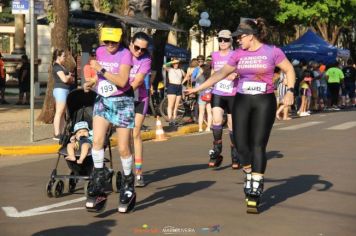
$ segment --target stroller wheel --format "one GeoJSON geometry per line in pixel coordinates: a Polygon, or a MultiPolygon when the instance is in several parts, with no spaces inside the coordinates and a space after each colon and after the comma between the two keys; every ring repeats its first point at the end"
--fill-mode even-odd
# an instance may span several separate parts
{"type": "Polygon", "coordinates": [[[122,176],[120,171],[117,172],[117,173],[113,175],[112,180],[112,188],[113,192],[119,193],[118,192],[120,191],[121,185],[121,180],[122,176]]]}
{"type": "Polygon", "coordinates": [[[47,195],[49,198],[53,197],[52,192],[51,192],[53,184],[54,184],[55,180],[51,178],[48,182],[46,186],[46,191],[47,195]]]}
{"type": "Polygon", "coordinates": [[[51,190],[52,196],[56,198],[60,196],[60,194],[61,196],[64,190],[64,182],[61,180],[55,180],[54,184],[52,186],[51,190]]]}

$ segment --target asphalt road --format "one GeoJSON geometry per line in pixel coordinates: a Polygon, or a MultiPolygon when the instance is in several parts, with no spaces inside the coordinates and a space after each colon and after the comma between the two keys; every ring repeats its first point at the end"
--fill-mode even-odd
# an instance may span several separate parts
{"type": "MultiPolygon", "coordinates": [[[[247,215],[242,187],[243,183],[241,170],[235,171],[230,168],[228,134],[224,134],[225,147],[223,154],[225,158],[221,167],[215,170],[207,168],[207,154],[211,144],[211,133],[198,134],[172,138],[165,142],[145,142],[145,153],[144,168],[146,180],[150,183],[144,188],[137,189],[138,198],[135,212],[120,215],[117,211],[118,195],[113,192],[109,197],[106,211],[100,214],[87,213],[84,207],[83,190],[80,183],[75,193],[57,198],[48,198],[45,193],[45,187],[55,163],[55,155],[0,158],[0,235],[36,235],[161,235],[172,233],[176,235],[305,235],[317,236],[340,235],[355,235],[356,229],[356,161],[355,148],[356,126],[356,111],[343,112],[316,114],[306,118],[294,119],[288,122],[276,121],[268,147],[268,161],[261,215],[247,215]]],[[[68,171],[65,162],[61,160],[59,170],[63,173],[68,171]]],[[[119,163],[116,151],[114,151],[114,165],[117,170],[119,163]]]]}

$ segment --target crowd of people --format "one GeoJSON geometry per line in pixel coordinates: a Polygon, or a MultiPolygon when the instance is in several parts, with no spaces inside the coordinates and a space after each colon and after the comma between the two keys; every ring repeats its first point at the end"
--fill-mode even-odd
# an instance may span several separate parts
{"type": "MultiPolygon", "coordinates": [[[[267,166],[266,150],[271,130],[275,120],[291,120],[293,112],[300,117],[309,116],[312,111],[335,110],[349,106],[356,106],[355,91],[356,70],[351,59],[343,69],[338,64],[326,66],[316,62],[289,61],[281,49],[268,43],[269,31],[265,19],[259,18],[255,20],[248,19],[239,24],[234,33],[225,28],[217,33],[219,49],[206,58],[200,55],[190,61],[187,71],[182,70],[179,58],[174,58],[163,65],[163,71],[167,73],[166,90],[168,101],[167,112],[170,126],[176,126],[177,109],[181,101],[186,95],[196,97],[199,111],[198,120],[199,132],[212,132],[212,147],[209,151],[208,167],[219,167],[222,160],[224,114],[227,114],[227,127],[229,132],[231,155],[231,168],[242,169],[244,176],[244,185],[243,189],[247,202],[248,211],[256,213],[264,186],[264,176],[267,166]],[[236,50],[232,48],[234,40],[239,46],[236,50]],[[202,126],[206,117],[206,127],[202,126]],[[339,103],[340,91],[342,95],[339,103]]],[[[135,203],[136,195],[135,186],[145,186],[142,167],[143,163],[143,148],[141,136],[141,129],[148,110],[150,80],[148,76],[151,72],[151,58],[148,51],[149,37],[146,33],[139,32],[134,35],[127,46],[123,41],[124,30],[119,23],[111,22],[101,26],[99,35],[101,46],[91,52],[88,64],[83,68],[85,81],[83,85],[84,91],[94,90],[97,94],[93,110],[93,130],[89,130],[88,124],[78,122],[74,127],[72,139],[67,148],[68,152],[67,161],[74,161],[81,164],[90,150],[94,166],[91,176],[92,183],[89,187],[86,205],[87,210],[100,211],[104,207],[108,197],[105,192],[105,185],[110,175],[104,164],[104,152],[105,138],[108,131],[113,126],[116,132],[118,149],[123,171],[118,208],[119,212],[127,212],[135,203]],[[75,152],[78,148],[82,152],[79,157],[75,157],[75,152]]],[[[52,75],[54,79],[53,96],[55,100],[54,139],[58,141],[64,130],[64,118],[67,97],[75,78],[64,66],[67,54],[63,49],[56,49],[53,54],[53,64],[52,75]]],[[[25,82],[29,73],[28,58],[23,55],[21,66],[19,104],[28,104],[29,83],[25,82]]],[[[6,102],[2,91],[2,103],[6,102]]]]}
{"type": "Polygon", "coordinates": [[[286,91],[285,79],[285,75],[277,69],[274,77],[276,92],[277,102],[279,107],[276,114],[276,118],[279,120],[290,120],[292,115],[299,117],[304,117],[309,116],[313,113],[325,111],[338,111],[342,109],[355,107],[356,105],[355,91],[356,69],[352,59],[347,60],[347,64],[344,66],[337,62],[335,64],[326,66],[326,65],[313,61],[307,62],[294,59],[292,62],[296,75],[296,83],[294,89],[295,101],[294,106],[290,107],[284,105],[280,99],[286,91]]]}

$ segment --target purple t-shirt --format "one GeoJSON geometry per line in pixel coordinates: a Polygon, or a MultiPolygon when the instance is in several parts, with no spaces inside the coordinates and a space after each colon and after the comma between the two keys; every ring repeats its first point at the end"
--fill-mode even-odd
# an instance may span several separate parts
{"type": "Polygon", "coordinates": [[[275,66],[284,60],[286,57],[282,50],[274,46],[263,44],[258,50],[254,51],[250,51],[244,50],[240,48],[235,50],[233,54],[228,62],[228,65],[235,67],[237,72],[240,76],[238,83],[237,92],[243,94],[266,94],[274,92],[273,77],[275,66]]]}
{"type": "MultiPolygon", "coordinates": [[[[121,46],[119,47],[118,51],[114,54],[109,53],[104,46],[100,46],[96,51],[96,59],[99,64],[109,72],[114,74],[118,74],[120,69],[120,65],[132,65],[132,56],[129,50],[121,46]]],[[[111,96],[117,96],[122,94],[130,89],[129,80],[123,89],[115,85],[100,74],[98,74],[98,82],[96,88],[96,92],[101,95],[110,97],[111,96]]]]}
{"type": "MultiPolygon", "coordinates": [[[[227,79],[223,79],[214,85],[212,92],[214,94],[222,96],[235,96],[237,89],[237,83],[238,83],[237,79],[236,79],[232,81],[227,79]]],[[[220,51],[217,51],[212,53],[212,68],[214,72],[216,72],[220,70],[229,60],[232,55],[233,55],[233,51],[229,51],[229,53],[225,56],[220,55],[220,51]]]]}
{"type": "MultiPolygon", "coordinates": [[[[151,70],[151,59],[149,55],[146,54],[138,58],[134,57],[133,58],[133,65],[130,71],[130,85],[135,79],[135,75],[139,73],[144,74],[146,74],[150,72],[151,70]]],[[[141,101],[148,96],[147,91],[145,84],[146,83],[142,83],[137,89],[138,93],[138,101],[141,101]]]]}

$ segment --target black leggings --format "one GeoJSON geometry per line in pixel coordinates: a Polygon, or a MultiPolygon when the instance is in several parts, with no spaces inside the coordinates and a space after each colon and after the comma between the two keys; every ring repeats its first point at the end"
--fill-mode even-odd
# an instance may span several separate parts
{"type": "Polygon", "coordinates": [[[274,94],[251,95],[236,94],[232,115],[232,119],[234,139],[237,150],[241,157],[242,166],[252,165],[252,172],[264,174],[267,162],[266,153],[266,148],[275,118],[276,110],[276,99],[274,94]]]}

